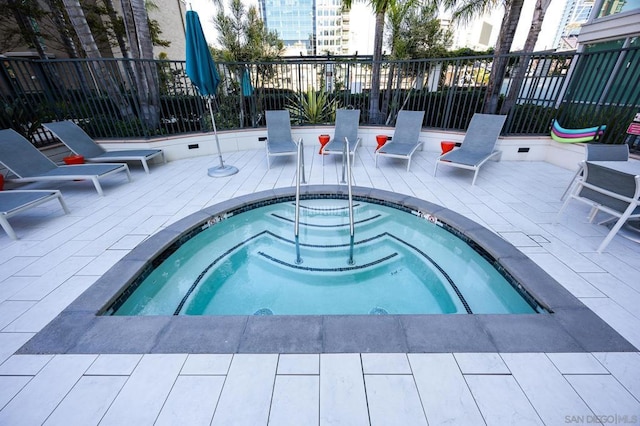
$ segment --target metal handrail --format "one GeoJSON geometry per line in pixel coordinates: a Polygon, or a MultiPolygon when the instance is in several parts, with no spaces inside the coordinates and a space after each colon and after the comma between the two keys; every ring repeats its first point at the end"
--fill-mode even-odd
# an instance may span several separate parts
{"type": "Polygon", "coordinates": [[[299,215],[300,207],[299,203],[300,199],[300,183],[306,183],[305,177],[304,160],[304,151],[302,138],[298,143],[297,149],[296,172],[295,218],[294,223],[294,232],[296,251],[296,264],[302,264],[302,259],[300,254],[299,237],[299,215]]]}
{"type": "Polygon", "coordinates": [[[352,175],[349,142],[347,137],[345,137],[345,143],[343,149],[343,181],[344,179],[345,164],[346,164],[348,196],[350,236],[350,246],[348,263],[350,266],[354,264],[353,254],[354,250],[354,236],[355,232],[353,208],[352,183],[352,175]]]}

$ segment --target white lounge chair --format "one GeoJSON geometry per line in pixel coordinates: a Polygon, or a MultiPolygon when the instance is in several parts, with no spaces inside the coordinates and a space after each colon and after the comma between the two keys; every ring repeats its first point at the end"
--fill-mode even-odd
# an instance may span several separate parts
{"type": "MultiPolygon", "coordinates": [[[[335,130],[333,138],[323,147],[323,154],[334,154],[342,155],[344,150],[345,140],[349,140],[349,154],[351,154],[353,159],[355,158],[355,152],[360,142],[360,138],[358,136],[358,131],[360,115],[360,110],[356,110],[338,109],[336,112],[335,130]]],[[[324,164],[324,155],[323,156],[323,166],[324,164]]]]}
{"type": "Polygon", "coordinates": [[[606,161],[584,162],[582,164],[583,178],[577,180],[575,187],[564,202],[556,217],[556,221],[571,200],[575,199],[591,206],[591,211],[589,215],[589,222],[593,222],[599,210],[618,218],[596,251],[601,253],[628,219],[635,218],[640,218],[640,168],[637,161],[632,162],[606,161]]]}
{"type": "Polygon", "coordinates": [[[73,152],[84,157],[85,161],[92,162],[112,162],[141,161],[146,173],[150,173],[148,165],[148,161],[156,157],[161,157],[164,164],[166,162],[163,151],[159,149],[138,149],[111,151],[107,151],[98,144],[80,127],[71,121],[60,121],[43,124],[43,126],[51,132],[73,152]]]}
{"type": "Polygon", "coordinates": [[[6,178],[7,181],[20,182],[57,181],[91,180],[100,195],[104,195],[99,179],[120,172],[125,172],[129,182],[131,178],[128,166],[124,164],[86,164],[58,166],[43,154],[21,135],[12,129],[0,130],[0,161],[15,177],[6,178]]]}
{"type": "Polygon", "coordinates": [[[63,199],[60,191],[56,190],[12,190],[10,191],[0,191],[0,224],[10,238],[17,240],[18,238],[14,230],[7,219],[24,211],[57,198],[66,214],[70,212],[63,199]]]}
{"type": "Polygon", "coordinates": [[[293,156],[297,155],[297,145],[303,140],[294,141],[291,132],[290,115],[288,110],[268,110],[266,112],[267,136],[266,144],[267,164],[270,169],[270,161],[269,157],[274,156],[293,156]]]}
{"type": "Polygon", "coordinates": [[[418,148],[422,148],[422,144],[419,139],[425,112],[423,111],[410,111],[402,110],[398,112],[393,138],[375,152],[375,163],[377,168],[379,156],[384,156],[403,159],[407,159],[407,170],[409,172],[412,156],[418,148]]]}
{"type": "Polygon", "coordinates": [[[480,168],[485,162],[492,158],[500,155],[500,151],[495,150],[496,143],[506,119],[506,116],[499,115],[479,114],[476,113],[472,118],[465,135],[464,139],[460,148],[453,150],[438,157],[435,163],[434,174],[435,177],[439,165],[444,165],[466,169],[474,171],[474,176],[471,184],[474,185],[480,168]]]}

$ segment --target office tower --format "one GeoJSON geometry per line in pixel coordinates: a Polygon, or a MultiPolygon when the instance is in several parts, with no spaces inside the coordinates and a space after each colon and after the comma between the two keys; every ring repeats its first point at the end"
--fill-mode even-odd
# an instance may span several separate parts
{"type": "Polygon", "coordinates": [[[266,27],[270,30],[275,30],[289,51],[295,51],[306,50],[301,54],[312,55],[322,55],[327,53],[336,54],[348,54],[349,14],[342,12],[342,0],[260,0],[260,8],[266,27]]]}

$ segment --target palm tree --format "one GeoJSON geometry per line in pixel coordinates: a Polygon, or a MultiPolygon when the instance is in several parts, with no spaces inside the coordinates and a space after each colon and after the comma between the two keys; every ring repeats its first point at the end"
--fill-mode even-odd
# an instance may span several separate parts
{"type": "Polygon", "coordinates": [[[160,99],[159,80],[156,67],[153,61],[153,46],[147,13],[144,0],[121,0],[125,27],[131,56],[134,60],[134,77],[143,120],[147,127],[154,130],[159,126],[160,106],[160,99]]]}
{"type": "MultiPolygon", "coordinates": [[[[508,59],[506,56],[509,52],[511,48],[524,2],[524,0],[506,0],[504,4],[505,10],[498,39],[494,53],[494,58],[485,100],[484,112],[494,114],[497,112],[500,89],[506,73],[508,59]]],[[[469,21],[474,17],[482,14],[498,6],[498,0],[470,0],[466,1],[460,6],[456,6],[455,0],[447,0],[445,4],[450,8],[456,8],[453,14],[454,20],[469,21]]]]}
{"type": "Polygon", "coordinates": [[[552,0],[537,0],[535,6],[531,24],[523,50],[524,55],[519,58],[518,66],[513,69],[512,78],[508,94],[501,108],[501,113],[507,114],[514,105],[522,86],[527,68],[529,64],[530,56],[525,54],[533,52],[536,43],[548,8],[552,0]]]}
{"type": "Polygon", "coordinates": [[[62,0],[73,29],[74,28],[79,41],[86,55],[85,57],[94,59],[101,58],[101,55],[85,16],[84,12],[80,4],[79,0],[62,0]]]}
{"type": "Polygon", "coordinates": [[[46,3],[51,11],[52,19],[60,35],[61,40],[67,54],[72,58],[79,58],[80,56],[75,42],[72,37],[71,30],[64,16],[64,13],[59,4],[60,3],[53,0],[46,0],[46,3]]]}
{"type": "MultiPolygon", "coordinates": [[[[375,13],[375,25],[374,46],[372,62],[372,72],[370,98],[369,111],[369,122],[373,124],[381,123],[383,120],[380,110],[380,90],[382,53],[384,26],[385,28],[385,16],[389,7],[394,0],[368,0],[369,4],[375,13]]],[[[352,6],[354,0],[343,0],[344,7],[348,9],[352,6]]]]}
{"type": "Polygon", "coordinates": [[[489,80],[485,103],[484,112],[493,114],[497,113],[500,90],[506,74],[508,58],[507,56],[510,51],[520,17],[522,8],[524,4],[524,0],[508,0],[505,4],[505,11],[497,44],[494,54],[494,61],[489,80]]]}
{"type": "Polygon", "coordinates": [[[80,4],[79,0],[62,0],[69,19],[75,31],[81,46],[87,58],[96,60],[91,63],[96,79],[99,83],[99,87],[104,87],[109,98],[117,105],[120,112],[123,117],[131,117],[133,113],[128,101],[122,94],[112,74],[101,59],[101,55],[85,16],[84,12],[80,4]]]}
{"type": "Polygon", "coordinates": [[[114,29],[114,34],[119,48],[124,58],[130,58],[130,54],[129,54],[123,34],[122,27],[124,26],[123,19],[117,14],[113,0],[103,0],[106,12],[111,22],[111,25],[114,29]]]}

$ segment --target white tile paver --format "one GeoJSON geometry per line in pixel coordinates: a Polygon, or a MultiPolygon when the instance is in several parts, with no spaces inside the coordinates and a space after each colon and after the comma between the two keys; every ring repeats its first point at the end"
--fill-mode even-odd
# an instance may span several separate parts
{"type": "Polygon", "coordinates": [[[182,369],[180,374],[185,375],[227,375],[233,356],[230,354],[190,354],[187,359],[182,369]]]}
{"type": "Polygon", "coordinates": [[[514,379],[512,375],[466,375],[465,379],[473,395],[488,426],[504,426],[511,425],[515,426],[536,425],[543,425],[541,420],[514,379]]]}
{"type": "Polygon", "coordinates": [[[582,302],[604,320],[633,345],[637,348],[640,348],[640,318],[630,313],[612,300],[607,298],[586,298],[581,300],[582,302]]]}
{"type": "Polygon", "coordinates": [[[140,243],[145,240],[149,236],[146,234],[135,234],[133,235],[128,235],[120,239],[109,248],[112,249],[119,250],[128,249],[132,249],[136,247],[140,243]]]}
{"type": "Polygon", "coordinates": [[[18,349],[28,341],[36,333],[8,333],[4,332],[0,334],[0,363],[4,362],[7,359],[18,349]]]}
{"type": "Polygon", "coordinates": [[[607,273],[593,273],[589,274],[580,274],[587,280],[609,298],[613,300],[618,304],[636,317],[640,319],[640,285],[635,288],[624,283],[607,273]]]}
{"type": "Polygon", "coordinates": [[[83,376],[48,418],[44,425],[49,426],[58,425],[62,426],[73,425],[97,425],[100,420],[127,380],[127,376],[83,376]]]}
{"type": "Polygon", "coordinates": [[[6,360],[5,362],[0,365],[0,375],[37,375],[47,363],[53,359],[54,355],[14,355],[6,360]]]}
{"type": "MultiPolygon", "coordinates": [[[[77,241],[71,240],[63,244],[55,250],[50,252],[43,256],[41,256],[39,261],[30,266],[19,274],[24,275],[41,276],[53,269],[59,269],[59,265],[64,265],[69,262],[69,257],[83,249],[87,245],[87,241],[77,241]]],[[[66,269],[73,268],[69,264],[66,269]]]]}
{"type": "Polygon", "coordinates": [[[32,256],[29,257],[25,256],[16,256],[11,259],[11,262],[0,263],[0,282],[14,274],[20,276],[20,271],[37,261],[40,257],[32,256]]]}
{"type": "Polygon", "coordinates": [[[31,380],[32,376],[0,376],[0,410],[31,380]]]}
{"type": "Polygon", "coordinates": [[[32,277],[13,276],[2,281],[0,287],[0,302],[11,298],[15,294],[19,292],[26,287],[30,285],[34,281],[32,277]]]}
{"type": "Polygon", "coordinates": [[[625,417],[629,419],[636,415],[636,422],[640,421],[640,404],[613,376],[607,375],[567,375],[566,378],[581,397],[591,408],[596,415],[601,416],[607,419],[601,421],[606,424],[623,424],[623,421],[608,421],[612,418],[614,419],[618,416],[625,417]]]}
{"type": "Polygon", "coordinates": [[[408,357],[429,424],[467,424],[471,425],[483,423],[482,417],[460,370],[452,354],[409,354],[408,357]]]}
{"type": "Polygon", "coordinates": [[[593,298],[596,297],[603,297],[606,296],[595,287],[585,280],[576,272],[572,270],[553,255],[548,253],[528,253],[529,257],[533,260],[568,290],[577,297],[593,298]]]}
{"type": "Polygon", "coordinates": [[[268,424],[271,426],[276,426],[319,425],[319,405],[320,395],[319,384],[320,378],[316,375],[280,375],[276,377],[268,424]]]}
{"type": "Polygon", "coordinates": [[[640,354],[636,353],[595,353],[594,355],[629,392],[634,395],[636,399],[640,401],[640,354]]]}
{"type": "Polygon", "coordinates": [[[369,424],[365,391],[361,362],[359,354],[320,354],[320,425],[342,424],[356,426],[369,424]]]}
{"type": "Polygon", "coordinates": [[[153,354],[144,356],[117,397],[104,416],[101,425],[146,425],[153,424],[159,413],[171,389],[186,358],[183,354],[153,354]]]}
{"type": "Polygon", "coordinates": [[[278,355],[274,354],[235,354],[233,358],[213,420],[212,425],[226,426],[230,424],[250,426],[260,424],[267,424],[277,365],[278,355]]]}
{"type": "Polygon", "coordinates": [[[277,374],[282,375],[319,375],[319,365],[320,359],[319,354],[281,354],[279,357],[277,374]]]}
{"type": "Polygon", "coordinates": [[[57,266],[41,277],[35,278],[31,277],[29,284],[13,295],[8,299],[15,300],[32,300],[36,301],[41,300],[65,282],[81,269],[87,262],[86,257],[72,256],[64,263],[57,266]]]}
{"type": "Polygon", "coordinates": [[[86,266],[79,271],[77,275],[86,275],[101,276],[114,264],[129,252],[126,250],[108,250],[88,262],[86,266]]]}
{"type": "Polygon", "coordinates": [[[369,408],[371,425],[427,425],[425,414],[413,377],[409,375],[365,375],[365,383],[369,408]]]}
{"type": "Polygon", "coordinates": [[[142,355],[130,354],[103,354],[99,356],[89,368],[85,374],[88,375],[131,375],[142,358],[142,355]]]}
{"type": "Polygon", "coordinates": [[[365,353],[361,354],[364,374],[412,374],[411,369],[406,354],[395,354],[391,353],[387,354],[365,353]]]}
{"type": "Polygon", "coordinates": [[[95,355],[60,355],[55,357],[10,401],[0,413],[0,424],[13,426],[42,424],[64,397],[69,392],[96,357],[95,355]]]}
{"type": "Polygon", "coordinates": [[[38,332],[48,323],[53,319],[67,306],[91,285],[92,285],[95,279],[87,279],[87,277],[72,277],[59,287],[36,304],[10,324],[3,329],[3,331],[16,332],[38,332]]]}
{"type": "Polygon", "coordinates": [[[188,426],[209,425],[213,416],[215,408],[223,386],[225,377],[221,376],[209,376],[199,375],[197,376],[179,376],[175,383],[154,426],[168,425],[167,426],[183,424],[188,426]]]}
{"type": "Polygon", "coordinates": [[[32,301],[17,301],[9,300],[0,303],[0,329],[1,331],[4,327],[12,322],[38,302],[32,301]]]}
{"type": "Polygon", "coordinates": [[[455,353],[454,356],[462,373],[465,374],[510,374],[510,372],[503,360],[497,353],[455,353]]]}
{"type": "Polygon", "coordinates": [[[565,420],[565,416],[589,416],[594,414],[587,406],[545,354],[539,353],[525,353],[521,354],[500,354],[516,380],[543,421],[550,425],[562,424],[565,420]]]}
{"type": "Polygon", "coordinates": [[[609,374],[609,372],[591,353],[549,353],[547,355],[559,371],[563,374],[609,374]]]}

